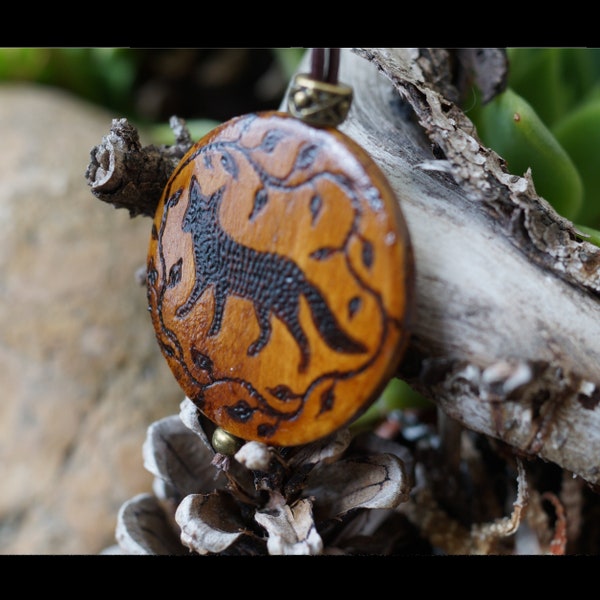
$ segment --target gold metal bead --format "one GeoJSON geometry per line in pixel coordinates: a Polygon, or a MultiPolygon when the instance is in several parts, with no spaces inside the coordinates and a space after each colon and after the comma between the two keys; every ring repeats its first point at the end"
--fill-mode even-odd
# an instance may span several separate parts
{"type": "Polygon", "coordinates": [[[222,455],[232,456],[240,449],[243,444],[243,441],[229,433],[220,427],[217,427],[213,433],[211,442],[214,450],[222,455]]]}
{"type": "Polygon", "coordinates": [[[352,99],[352,88],[342,84],[333,84],[313,79],[305,74],[297,74],[293,80],[288,95],[288,111],[295,117],[311,125],[336,127],[344,121],[349,111],[352,99]]]}

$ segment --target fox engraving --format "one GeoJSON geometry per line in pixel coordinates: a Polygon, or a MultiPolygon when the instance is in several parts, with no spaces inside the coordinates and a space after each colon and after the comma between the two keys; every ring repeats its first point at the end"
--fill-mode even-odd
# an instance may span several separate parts
{"type": "Polygon", "coordinates": [[[314,284],[309,281],[299,266],[291,258],[272,252],[258,251],[234,240],[221,225],[219,214],[225,186],[209,195],[204,195],[195,174],[189,185],[189,199],[182,223],[183,231],[192,235],[195,265],[195,283],[187,299],[176,311],[177,317],[183,318],[189,313],[206,290],[212,286],[214,295],[214,312],[208,335],[213,336],[220,332],[227,299],[232,295],[252,302],[260,330],[259,337],[246,349],[249,356],[257,355],[269,342],[272,328],[271,317],[276,316],[286,327],[299,347],[301,358],[298,371],[303,372],[308,368],[310,359],[309,341],[299,321],[300,298],[304,297],[308,303],[313,321],[322,338],[331,349],[341,353],[363,353],[368,350],[362,343],[344,332],[320,291],[314,284]]]}

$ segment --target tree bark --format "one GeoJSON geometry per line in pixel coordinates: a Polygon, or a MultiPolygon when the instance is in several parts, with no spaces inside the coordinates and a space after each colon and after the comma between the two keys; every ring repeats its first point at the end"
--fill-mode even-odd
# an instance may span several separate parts
{"type": "MultiPolygon", "coordinates": [[[[451,54],[445,50],[355,48],[342,50],[340,80],[355,90],[350,114],[339,128],[360,144],[382,168],[396,192],[410,230],[416,265],[416,309],[409,348],[397,374],[465,427],[508,443],[520,454],[535,456],[555,463],[593,485],[600,484],[600,248],[589,243],[537,193],[529,172],[520,177],[509,174],[501,157],[481,144],[468,116],[455,104],[461,93],[453,85],[451,54]]],[[[152,215],[171,168],[190,144],[183,129],[172,149],[143,148],[126,136],[121,142],[118,131],[128,131],[125,123],[116,122],[110,135],[93,152],[86,176],[96,197],[137,214],[152,215]]]]}
{"type": "Polygon", "coordinates": [[[349,118],[339,127],[363,146],[385,172],[397,194],[408,224],[415,253],[417,310],[411,343],[398,375],[466,427],[506,442],[520,452],[554,462],[593,485],[600,483],[600,268],[600,248],[585,241],[572,224],[560,216],[536,193],[529,172],[520,177],[509,174],[501,157],[482,145],[467,115],[450,100],[451,86],[435,87],[446,80],[438,67],[448,63],[442,50],[432,53],[406,49],[357,49],[343,51],[340,80],[355,90],[349,118]]]}

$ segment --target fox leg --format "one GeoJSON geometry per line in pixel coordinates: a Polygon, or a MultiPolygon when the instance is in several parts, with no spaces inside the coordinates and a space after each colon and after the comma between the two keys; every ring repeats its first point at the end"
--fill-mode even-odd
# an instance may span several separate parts
{"type": "Polygon", "coordinates": [[[300,305],[296,304],[295,310],[290,310],[282,314],[277,315],[284,323],[296,342],[299,348],[301,356],[300,363],[298,368],[299,372],[305,372],[308,366],[310,357],[309,342],[300,323],[298,311],[300,305]]]}
{"type": "Polygon", "coordinates": [[[260,330],[259,336],[248,348],[247,355],[253,356],[259,353],[269,341],[271,333],[270,312],[268,308],[254,304],[254,308],[260,330]]]}
{"type": "Polygon", "coordinates": [[[214,310],[212,322],[207,336],[213,336],[219,333],[221,329],[226,300],[227,300],[227,290],[224,286],[217,284],[214,289],[214,310]]]}

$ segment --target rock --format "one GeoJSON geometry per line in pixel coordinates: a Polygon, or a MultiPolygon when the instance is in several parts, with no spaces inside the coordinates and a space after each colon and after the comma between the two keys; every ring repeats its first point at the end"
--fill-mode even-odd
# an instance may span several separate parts
{"type": "Polygon", "coordinates": [[[128,213],[94,199],[84,178],[91,150],[109,132],[113,115],[53,88],[2,85],[0,89],[0,130],[3,136],[0,154],[0,457],[2,489],[0,496],[0,552],[6,554],[95,554],[114,543],[116,517],[122,502],[151,488],[151,476],[142,465],[142,446],[148,426],[155,420],[178,411],[183,396],[160,353],[147,310],[145,288],[135,281],[135,271],[145,263],[151,224],[148,218],[131,219],[128,213]]]}

